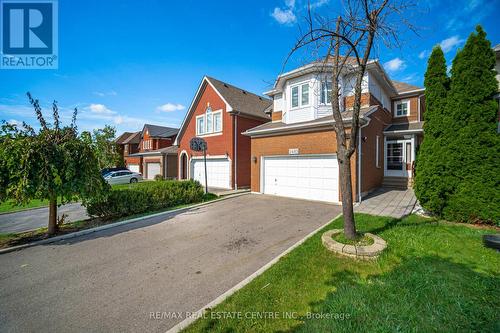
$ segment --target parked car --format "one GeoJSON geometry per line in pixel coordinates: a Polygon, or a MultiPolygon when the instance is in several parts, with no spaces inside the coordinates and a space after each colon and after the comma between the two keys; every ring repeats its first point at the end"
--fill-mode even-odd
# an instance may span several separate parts
{"type": "Polygon", "coordinates": [[[101,174],[103,177],[107,174],[114,171],[131,171],[127,169],[129,168],[123,167],[115,167],[111,168],[105,168],[101,170],[101,174]]]}
{"type": "Polygon", "coordinates": [[[132,172],[128,170],[124,170],[120,171],[114,171],[110,172],[104,176],[104,179],[111,185],[117,184],[121,184],[136,183],[143,180],[142,174],[134,172],[132,172]]]}

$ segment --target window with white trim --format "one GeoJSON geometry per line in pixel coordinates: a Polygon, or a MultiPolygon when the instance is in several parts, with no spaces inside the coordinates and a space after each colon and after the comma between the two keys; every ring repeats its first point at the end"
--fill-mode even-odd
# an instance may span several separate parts
{"type": "Polygon", "coordinates": [[[306,84],[302,84],[291,87],[291,108],[303,107],[309,105],[309,83],[304,83],[306,84]]]}
{"type": "Polygon", "coordinates": [[[143,148],[144,150],[151,149],[152,146],[150,138],[149,140],[144,140],[143,143],[143,148]]]}
{"type": "Polygon", "coordinates": [[[403,101],[399,101],[395,102],[395,117],[401,117],[408,116],[410,111],[410,102],[409,100],[405,100],[403,101]]]}
{"type": "Polygon", "coordinates": [[[196,117],[196,131],[197,135],[206,135],[211,134],[218,133],[222,131],[222,110],[214,111],[209,107],[207,107],[205,114],[196,117]]]}
{"type": "Polygon", "coordinates": [[[332,82],[330,81],[322,81],[321,84],[321,88],[320,103],[323,104],[331,104],[331,100],[332,82]]]}
{"type": "Polygon", "coordinates": [[[379,155],[380,157],[379,152],[380,146],[379,144],[380,138],[377,134],[376,139],[376,167],[379,168],[380,166],[380,161],[379,163],[380,158],[379,155]]]}

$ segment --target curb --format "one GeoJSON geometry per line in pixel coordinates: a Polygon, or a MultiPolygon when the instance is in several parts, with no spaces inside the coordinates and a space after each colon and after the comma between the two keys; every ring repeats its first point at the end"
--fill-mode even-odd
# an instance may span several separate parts
{"type": "Polygon", "coordinates": [[[66,234],[21,245],[0,249],[0,255],[11,252],[16,251],[35,246],[40,245],[48,244],[85,235],[96,232],[140,221],[149,218],[151,218],[189,210],[195,208],[207,205],[225,200],[236,197],[249,194],[247,191],[243,193],[238,193],[233,195],[229,195],[213,200],[196,204],[189,206],[152,214],[118,222],[112,223],[97,227],[66,234]]]}
{"type": "Polygon", "coordinates": [[[333,221],[342,216],[342,212],[335,217],[308,234],[263,266],[246,278],[234,286],[194,313],[168,330],[166,333],[176,333],[181,331],[200,318],[202,318],[207,309],[211,309],[221,303],[230,296],[245,286],[268,269],[273,265],[278,262],[281,258],[289,253],[328,225],[333,221]]]}

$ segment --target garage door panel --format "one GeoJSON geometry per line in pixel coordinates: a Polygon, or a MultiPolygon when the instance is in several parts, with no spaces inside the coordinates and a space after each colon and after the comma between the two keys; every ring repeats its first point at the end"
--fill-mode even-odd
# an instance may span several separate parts
{"type": "Polygon", "coordinates": [[[140,171],[139,165],[137,164],[130,164],[129,163],[128,168],[130,171],[139,173],[140,171]]]}
{"type": "Polygon", "coordinates": [[[312,200],[335,202],[339,202],[338,187],[338,173],[337,160],[335,156],[294,156],[272,157],[265,157],[263,161],[263,193],[312,200]]]}
{"type": "Polygon", "coordinates": [[[147,179],[152,180],[153,180],[155,176],[161,174],[161,167],[160,163],[147,163],[147,179]]]}
{"type": "MultiPolygon", "coordinates": [[[[207,159],[207,170],[208,186],[211,187],[226,188],[230,188],[230,163],[228,159],[207,159]]],[[[191,177],[199,182],[203,185],[205,185],[205,165],[203,160],[193,160],[191,168],[192,172],[191,177]]]]}

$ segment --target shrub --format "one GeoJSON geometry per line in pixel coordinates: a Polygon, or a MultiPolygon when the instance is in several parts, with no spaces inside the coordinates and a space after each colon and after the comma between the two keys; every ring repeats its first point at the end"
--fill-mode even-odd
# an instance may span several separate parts
{"type": "Polygon", "coordinates": [[[158,174],[154,176],[154,180],[156,181],[160,181],[164,180],[164,177],[162,175],[158,174]]]}
{"type": "Polygon", "coordinates": [[[87,213],[91,216],[95,216],[107,219],[116,218],[158,210],[184,204],[194,203],[203,201],[205,197],[203,189],[199,182],[190,180],[191,181],[167,181],[145,182],[126,187],[113,188],[105,200],[86,202],[87,213]]]}

